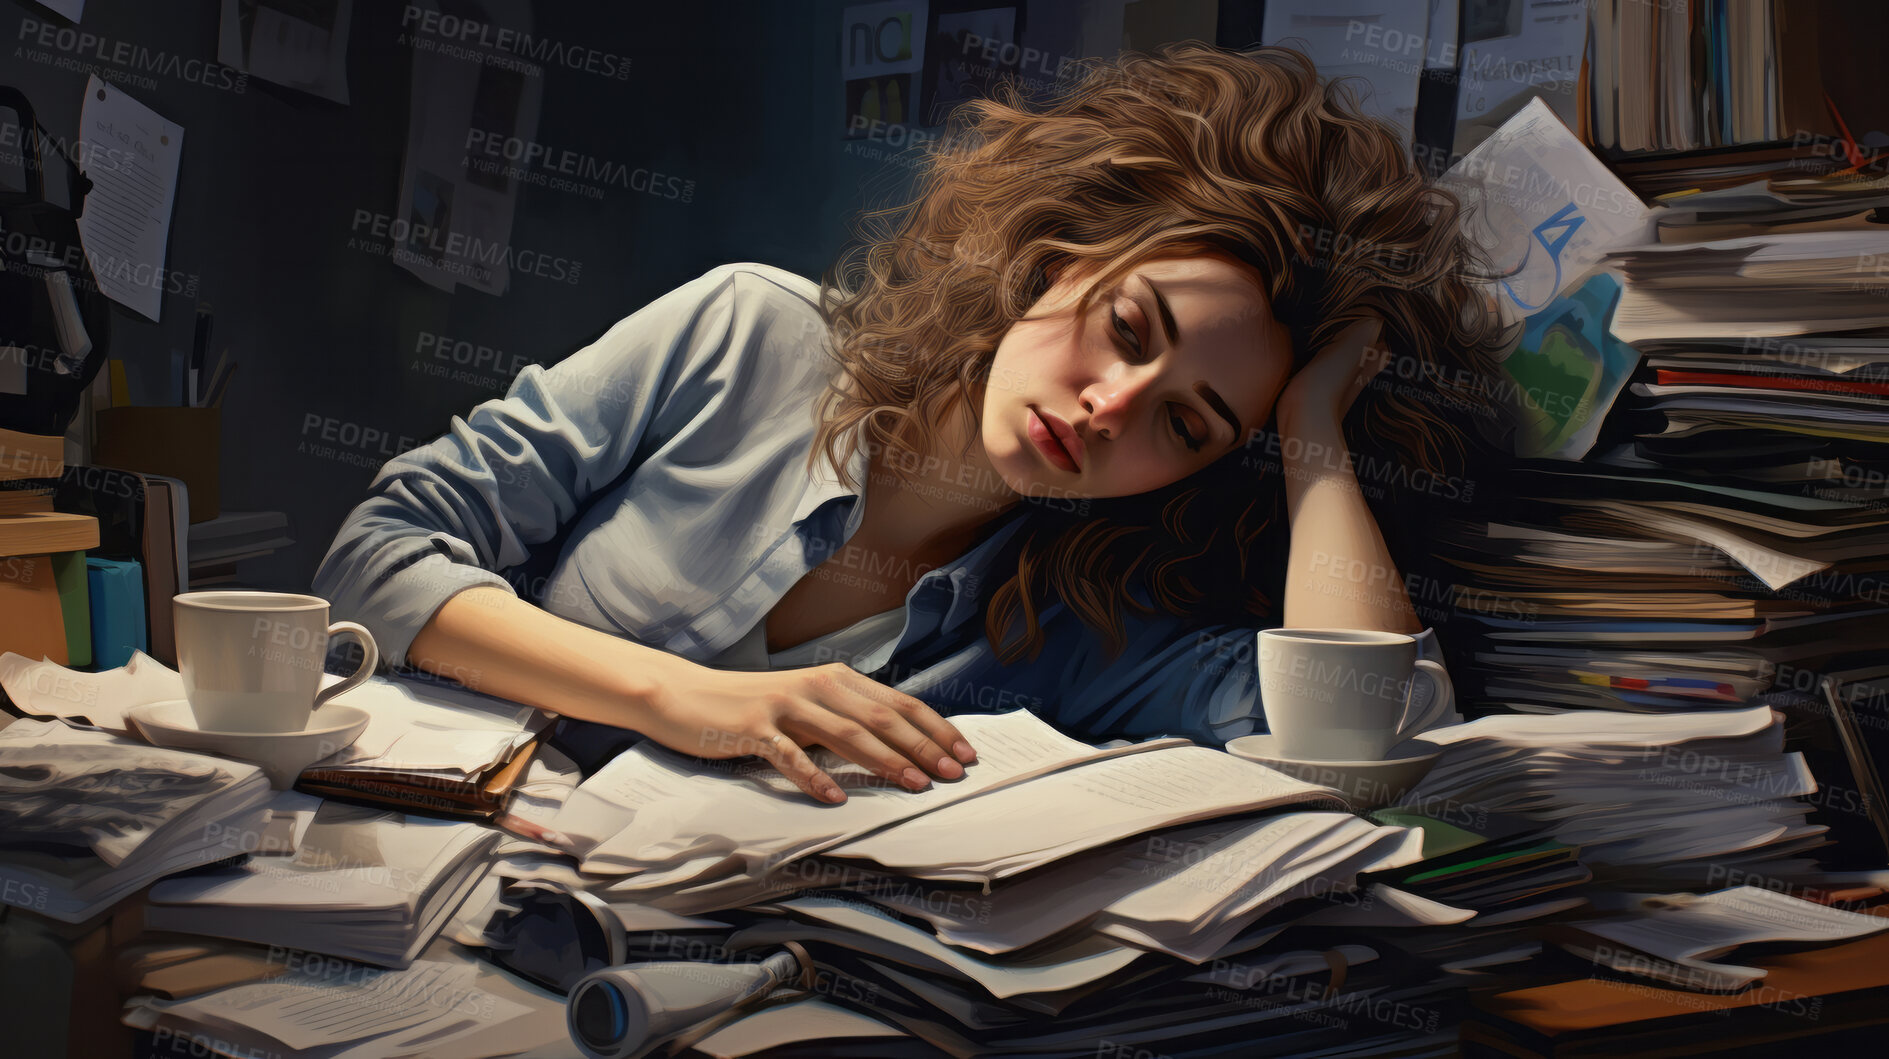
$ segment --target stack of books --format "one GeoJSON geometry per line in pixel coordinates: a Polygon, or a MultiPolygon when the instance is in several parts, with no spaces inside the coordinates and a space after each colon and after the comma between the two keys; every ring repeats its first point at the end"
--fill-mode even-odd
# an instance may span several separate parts
{"type": "Polygon", "coordinates": [[[1889,123],[1868,45],[1889,30],[1889,10],[1873,0],[1700,0],[1656,4],[1633,0],[1600,0],[1590,5],[1588,45],[1579,128],[1585,141],[1619,165],[1620,176],[1644,195],[1734,185],[1767,175],[1827,172],[1856,164],[1858,149],[1874,150],[1877,132],[1889,123]]]}

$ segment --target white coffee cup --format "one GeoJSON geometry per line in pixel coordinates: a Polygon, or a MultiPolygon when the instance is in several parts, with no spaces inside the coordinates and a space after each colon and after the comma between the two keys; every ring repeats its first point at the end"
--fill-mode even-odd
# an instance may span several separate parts
{"type": "Polygon", "coordinates": [[[303,732],[314,710],[330,699],[363,683],[375,671],[380,656],[369,630],[354,622],[328,622],[330,603],[313,595],[247,590],[185,592],[172,597],[179,670],[193,716],[201,730],[233,732],[303,732]],[[364,648],[364,663],[350,676],[326,689],[319,687],[331,635],[352,633],[364,648]]]}
{"type": "Polygon", "coordinates": [[[1263,711],[1281,757],[1310,761],[1382,761],[1392,746],[1431,727],[1454,706],[1453,687],[1441,664],[1417,657],[1416,638],[1404,634],[1364,630],[1281,628],[1258,632],[1260,693],[1263,711]],[[1413,694],[1420,683],[1429,685],[1429,695],[1413,694]],[[1413,717],[1411,703],[1420,704],[1413,717]]]}

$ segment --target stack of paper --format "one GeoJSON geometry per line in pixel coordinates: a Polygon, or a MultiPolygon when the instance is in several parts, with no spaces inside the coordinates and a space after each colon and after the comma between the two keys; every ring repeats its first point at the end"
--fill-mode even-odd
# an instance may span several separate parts
{"type": "Polygon", "coordinates": [[[961,879],[994,879],[1155,828],[1296,803],[1343,804],[1335,792],[1176,738],[1103,750],[1069,739],[1025,710],[999,715],[966,715],[960,725],[980,754],[963,779],[916,793],[889,786],[829,753],[820,762],[851,794],[843,806],[813,804],[767,764],[713,768],[645,743],[620,756],[574,792],[550,825],[579,846],[585,872],[625,875],[610,891],[678,910],[682,902],[701,910],[739,905],[802,857],[841,846],[864,860],[882,856],[902,869],[961,879]],[[867,845],[844,844],[905,821],[867,845]],[[995,820],[1008,825],[993,834],[995,820]]]}
{"type": "Polygon", "coordinates": [[[304,834],[293,856],[257,858],[238,866],[165,881],[152,888],[146,920],[149,927],[249,941],[276,947],[298,949],[387,966],[404,967],[429,944],[484,872],[488,854],[501,835],[475,824],[434,820],[326,802],[304,834]]]}
{"type": "Polygon", "coordinates": [[[1604,877],[1704,882],[1729,870],[1761,870],[1773,876],[1808,870],[1808,863],[1791,857],[1822,844],[1826,827],[1805,822],[1811,806],[1800,798],[1818,790],[1799,753],[1783,751],[1783,718],[1768,707],[1648,715],[1595,710],[1547,716],[1496,715],[1426,735],[1446,748],[1437,765],[1401,804],[1418,809],[1439,805],[1470,806],[1538,821],[1556,841],[1581,848],[1581,861],[1604,877]]]}
{"type": "Polygon", "coordinates": [[[138,996],[128,1004],[122,1020],[129,1026],[155,1032],[160,1043],[169,1038],[215,1054],[380,1057],[452,1056],[456,1059],[511,1055],[577,1055],[570,1045],[562,997],[515,980],[441,941],[405,969],[387,970],[339,960],[295,954],[286,972],[268,980],[234,985],[178,999],[138,996]]]}
{"type": "Polygon", "coordinates": [[[0,901],[67,922],[81,922],[161,876],[243,854],[269,823],[270,785],[257,766],[181,751],[155,748],[107,733],[76,730],[61,722],[20,719],[0,730],[0,897],[0,901]]]}
{"type": "MultiPolygon", "coordinates": [[[[373,719],[353,745],[303,771],[298,787],[311,793],[370,801],[398,809],[483,819],[496,815],[530,763],[537,733],[549,723],[549,715],[512,701],[475,692],[443,680],[406,676],[395,678],[376,677],[336,699],[366,710],[373,719]]],[[[325,674],[324,686],[342,678],[325,674]]]]}
{"type": "Polygon", "coordinates": [[[1482,634],[1470,647],[1469,663],[1452,672],[1460,691],[1488,706],[1529,711],[1581,708],[1667,710],[1744,704],[1766,691],[1777,671],[1877,645],[1889,608],[1880,587],[1889,571],[1889,512],[1844,498],[1804,497],[1642,468],[1558,469],[1538,466],[1516,470],[1505,488],[1505,511],[1487,521],[1458,520],[1440,556],[1460,571],[1451,597],[1462,626],[1482,634]]]}

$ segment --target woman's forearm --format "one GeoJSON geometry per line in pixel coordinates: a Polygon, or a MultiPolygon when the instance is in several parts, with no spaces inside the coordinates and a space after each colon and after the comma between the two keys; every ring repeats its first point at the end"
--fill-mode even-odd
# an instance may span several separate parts
{"type": "Polygon", "coordinates": [[[1283,619],[1287,626],[1364,629],[1414,633],[1422,628],[1357,479],[1339,423],[1313,415],[1296,421],[1281,418],[1282,450],[1290,540],[1283,619]]]}
{"type": "Polygon", "coordinates": [[[415,637],[407,655],[410,665],[457,680],[470,688],[575,719],[634,729],[647,718],[662,668],[673,662],[676,656],[560,618],[497,586],[479,586],[459,592],[449,599],[415,637]]]}

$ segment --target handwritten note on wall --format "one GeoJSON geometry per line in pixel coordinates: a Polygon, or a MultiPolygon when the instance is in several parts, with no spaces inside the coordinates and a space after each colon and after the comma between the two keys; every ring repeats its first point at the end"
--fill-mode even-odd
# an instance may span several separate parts
{"type": "Polygon", "coordinates": [[[114,86],[107,85],[96,76],[89,77],[81,113],[80,163],[93,184],[78,224],[85,252],[102,291],[115,301],[155,322],[160,319],[168,235],[184,132],[114,86]]]}

